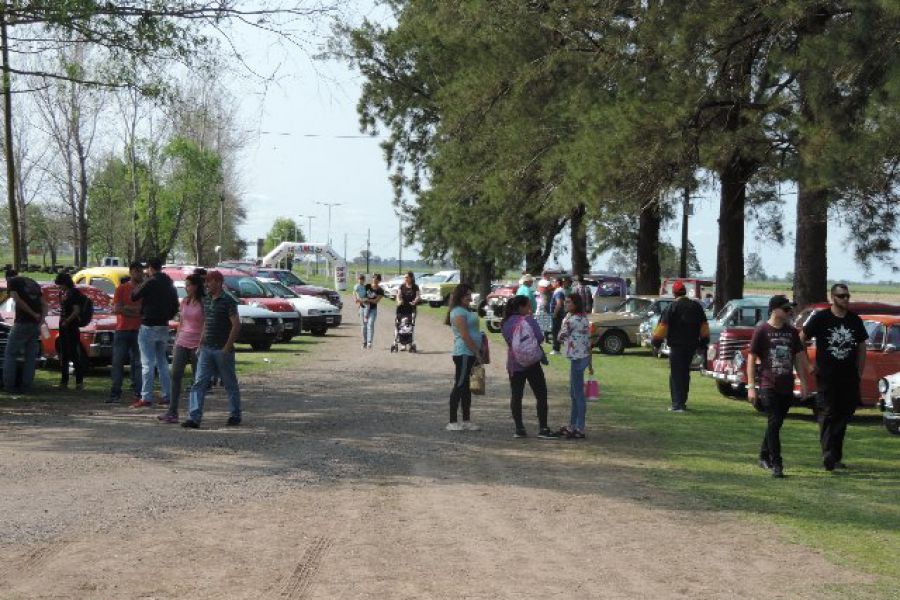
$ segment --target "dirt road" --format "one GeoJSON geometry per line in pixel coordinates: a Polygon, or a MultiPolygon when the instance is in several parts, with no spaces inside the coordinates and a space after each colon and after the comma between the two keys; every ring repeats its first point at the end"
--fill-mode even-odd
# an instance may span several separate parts
{"type": "MultiPolygon", "coordinates": [[[[663,494],[641,478],[641,466],[604,444],[601,412],[589,411],[589,439],[583,442],[514,440],[506,406],[507,389],[498,359],[491,368],[488,395],[477,399],[473,417],[484,429],[479,432],[444,432],[451,366],[448,329],[431,319],[419,319],[419,355],[390,355],[388,349],[392,320],[385,309],[380,317],[375,350],[360,350],[354,314],[347,310],[347,324],[291,372],[244,378],[245,425],[226,429],[224,393],[213,394],[202,431],[157,424],[155,414],[87,401],[55,404],[0,400],[0,598],[194,599],[471,598],[823,598],[829,584],[867,580],[863,576],[832,565],[815,552],[782,542],[773,528],[752,525],[726,513],[697,510],[663,494]]],[[[556,381],[551,415],[557,424],[565,417],[564,382],[556,381]]],[[[527,425],[536,432],[532,407],[527,425]]]]}

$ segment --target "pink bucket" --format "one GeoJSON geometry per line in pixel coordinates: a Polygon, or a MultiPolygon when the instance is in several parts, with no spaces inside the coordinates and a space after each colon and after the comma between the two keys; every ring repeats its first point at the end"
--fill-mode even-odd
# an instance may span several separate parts
{"type": "Polygon", "coordinates": [[[594,379],[590,379],[584,382],[584,390],[585,396],[587,400],[598,400],[600,396],[600,389],[598,381],[594,379]]]}

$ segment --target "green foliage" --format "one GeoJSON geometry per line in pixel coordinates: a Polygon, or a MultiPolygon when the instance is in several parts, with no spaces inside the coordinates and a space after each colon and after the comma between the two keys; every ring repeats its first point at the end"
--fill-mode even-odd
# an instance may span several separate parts
{"type": "Polygon", "coordinates": [[[275,220],[266,236],[263,247],[263,252],[267,253],[273,250],[280,242],[287,241],[291,241],[302,242],[306,241],[301,230],[296,221],[290,218],[278,217],[275,220]]]}

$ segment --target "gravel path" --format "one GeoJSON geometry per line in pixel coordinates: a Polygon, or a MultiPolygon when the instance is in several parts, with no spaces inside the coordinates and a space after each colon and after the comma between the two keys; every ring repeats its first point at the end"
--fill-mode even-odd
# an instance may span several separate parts
{"type": "MultiPolygon", "coordinates": [[[[446,402],[452,370],[448,329],[431,318],[420,318],[417,334],[421,354],[391,355],[387,349],[393,332],[389,310],[381,310],[375,350],[360,349],[355,316],[348,307],[344,325],[292,370],[244,379],[245,425],[227,430],[224,393],[214,393],[201,431],[157,424],[155,414],[92,402],[30,403],[0,399],[0,598],[191,598],[372,599],[573,597],[602,598],[823,598],[825,586],[869,579],[831,564],[814,551],[781,542],[774,528],[751,525],[726,513],[691,510],[645,482],[633,460],[604,445],[601,423],[589,423],[590,438],[584,442],[513,440],[499,349],[489,372],[488,396],[476,398],[473,418],[484,428],[481,432],[445,432],[446,402]]],[[[565,381],[554,381],[553,422],[566,415],[565,381]]],[[[526,398],[530,431],[536,431],[533,402],[526,398]]]]}

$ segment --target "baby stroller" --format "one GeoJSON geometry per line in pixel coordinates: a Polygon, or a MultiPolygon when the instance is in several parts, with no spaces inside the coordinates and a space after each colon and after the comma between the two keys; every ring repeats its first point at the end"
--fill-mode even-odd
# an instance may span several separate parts
{"type": "Polygon", "coordinates": [[[415,306],[408,304],[402,304],[397,306],[395,320],[395,336],[394,341],[390,349],[391,352],[398,352],[402,350],[406,350],[412,353],[416,352],[416,348],[414,337],[416,314],[415,306]]]}

